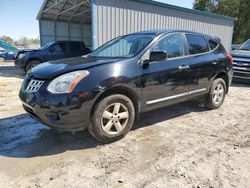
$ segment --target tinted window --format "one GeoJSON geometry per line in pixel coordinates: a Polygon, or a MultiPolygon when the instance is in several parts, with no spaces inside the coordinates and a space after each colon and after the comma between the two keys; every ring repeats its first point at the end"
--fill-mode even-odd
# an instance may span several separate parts
{"type": "Polygon", "coordinates": [[[157,45],[152,49],[154,50],[167,51],[168,57],[169,58],[179,57],[184,55],[184,43],[183,38],[181,34],[171,34],[160,40],[157,45]]]}
{"type": "Polygon", "coordinates": [[[190,55],[191,54],[197,54],[209,51],[207,43],[204,37],[196,35],[188,34],[186,35],[189,48],[190,55]]]}
{"type": "Polygon", "coordinates": [[[83,48],[81,48],[81,43],[74,43],[76,42],[70,44],[70,50],[73,51],[79,51],[83,48]]]}
{"type": "Polygon", "coordinates": [[[61,49],[65,54],[66,52],[66,44],[64,43],[60,43],[59,45],[61,49]]]}
{"type": "Polygon", "coordinates": [[[52,52],[62,52],[62,49],[60,45],[59,44],[55,44],[57,45],[52,46],[52,52]]]}
{"type": "Polygon", "coordinates": [[[208,42],[211,50],[215,49],[218,45],[219,45],[217,41],[213,39],[208,39],[208,42]]]}

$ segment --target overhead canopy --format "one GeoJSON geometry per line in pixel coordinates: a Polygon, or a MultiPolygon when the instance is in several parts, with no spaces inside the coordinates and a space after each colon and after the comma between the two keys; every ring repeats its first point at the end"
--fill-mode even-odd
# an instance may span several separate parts
{"type": "Polygon", "coordinates": [[[6,43],[6,42],[0,40],[0,47],[6,50],[15,52],[16,51],[19,49],[11,45],[6,43]]]}
{"type": "Polygon", "coordinates": [[[220,37],[224,45],[229,49],[231,44],[235,18],[214,14],[207,12],[184,8],[163,3],[157,2],[154,0],[45,0],[38,14],[37,18],[39,22],[41,45],[54,41],[65,40],[84,41],[86,45],[95,48],[116,37],[126,34],[141,31],[156,29],[173,29],[190,30],[216,36],[220,37]]]}
{"type": "Polygon", "coordinates": [[[60,21],[75,23],[81,23],[85,22],[86,23],[90,23],[91,21],[91,0],[45,0],[38,14],[37,19],[60,21]]]}

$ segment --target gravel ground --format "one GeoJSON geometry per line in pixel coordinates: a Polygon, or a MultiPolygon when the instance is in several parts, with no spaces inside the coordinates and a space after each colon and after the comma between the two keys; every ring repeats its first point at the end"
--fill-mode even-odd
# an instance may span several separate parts
{"type": "Polygon", "coordinates": [[[57,132],[46,127],[32,119],[24,112],[18,99],[18,93],[23,75],[14,67],[12,62],[0,63],[0,187],[130,187],[210,187],[250,187],[250,86],[233,84],[223,106],[219,110],[208,111],[200,105],[194,102],[185,103],[157,110],[143,114],[130,133],[123,140],[110,144],[102,145],[91,138],[87,131],[80,132],[75,134],[57,132]]]}

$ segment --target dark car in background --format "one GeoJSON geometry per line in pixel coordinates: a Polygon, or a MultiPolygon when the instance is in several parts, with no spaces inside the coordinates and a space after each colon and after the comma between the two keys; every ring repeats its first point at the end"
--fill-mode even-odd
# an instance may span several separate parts
{"type": "Polygon", "coordinates": [[[205,105],[210,109],[219,108],[223,103],[232,80],[233,71],[232,64],[232,58],[226,51],[218,38],[188,31],[168,30],[157,30],[131,34],[119,37],[105,44],[86,56],[56,61],[50,61],[37,66],[29,71],[24,80],[19,95],[25,110],[34,118],[48,126],[63,130],[72,131],[82,130],[86,127],[95,139],[105,143],[115,141],[125,136],[131,128],[134,122],[138,118],[140,113],[194,99],[203,99],[205,105]]]}
{"type": "Polygon", "coordinates": [[[7,60],[14,60],[14,56],[15,58],[14,53],[14,52],[9,51],[5,50],[7,51],[0,51],[0,62],[7,60]]]}
{"type": "Polygon", "coordinates": [[[57,41],[59,42],[54,42],[48,43],[39,49],[33,50],[22,50],[17,52],[15,60],[15,64],[16,66],[21,68],[26,72],[37,65],[47,61],[55,60],[74,57],[81,56],[89,53],[92,51],[88,48],[84,46],[86,45],[81,41],[57,41]]]}
{"type": "Polygon", "coordinates": [[[246,83],[250,84],[250,39],[249,39],[237,50],[232,51],[231,53],[233,57],[233,66],[234,72],[233,81],[238,82],[246,83]]]}
{"type": "Polygon", "coordinates": [[[237,50],[243,45],[241,44],[232,44],[231,46],[231,50],[229,51],[237,50]]]}

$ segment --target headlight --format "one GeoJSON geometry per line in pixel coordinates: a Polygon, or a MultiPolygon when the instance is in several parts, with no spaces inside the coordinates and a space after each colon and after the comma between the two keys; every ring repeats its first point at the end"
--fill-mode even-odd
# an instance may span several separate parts
{"type": "Polygon", "coordinates": [[[77,83],[89,75],[89,72],[85,70],[81,71],[76,71],[68,73],[65,74],[58,77],[51,81],[52,82],[48,85],[47,90],[52,93],[70,93],[74,88],[77,84],[77,83]]]}
{"type": "Polygon", "coordinates": [[[25,53],[20,53],[18,56],[19,59],[23,58],[25,55],[25,53]]]}

